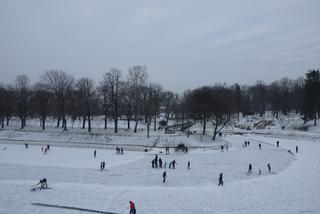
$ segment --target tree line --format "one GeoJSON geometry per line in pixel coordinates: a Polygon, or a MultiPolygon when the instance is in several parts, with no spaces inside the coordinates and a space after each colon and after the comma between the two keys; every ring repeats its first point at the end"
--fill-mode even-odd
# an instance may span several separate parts
{"type": "Polygon", "coordinates": [[[38,82],[31,84],[27,75],[18,75],[13,84],[6,84],[0,83],[0,128],[8,126],[12,117],[20,118],[22,129],[27,125],[27,118],[39,118],[42,130],[45,130],[47,117],[52,117],[56,119],[56,126],[67,132],[67,121],[81,120],[83,129],[87,128],[90,133],[92,129],[91,122],[93,117],[104,116],[104,128],[108,129],[108,121],[112,119],[114,126],[114,132],[118,133],[118,120],[127,120],[127,128],[137,132],[138,122],[146,125],[148,138],[152,125],[155,132],[157,126],[159,115],[165,118],[160,122],[166,124],[170,118],[182,123],[192,121],[202,121],[202,134],[206,133],[207,122],[213,124],[214,130],[212,138],[215,139],[218,133],[233,120],[239,120],[240,115],[258,115],[262,117],[267,111],[271,111],[274,117],[278,118],[280,114],[286,115],[291,112],[301,115],[305,122],[313,120],[315,126],[320,114],[320,79],[319,70],[310,70],[305,74],[305,78],[291,79],[286,77],[268,84],[262,81],[258,81],[253,85],[242,85],[236,84],[229,86],[225,84],[218,84],[200,87],[192,90],[186,90],[180,95],[171,91],[164,90],[159,84],[149,82],[147,70],[145,66],[136,65],[128,69],[127,73],[115,68],[110,69],[97,84],[91,78],[85,77],[75,80],[73,76],[64,71],[58,70],[50,70],[43,73],[38,82]],[[131,122],[134,122],[134,127],[131,127],[131,122]]]}

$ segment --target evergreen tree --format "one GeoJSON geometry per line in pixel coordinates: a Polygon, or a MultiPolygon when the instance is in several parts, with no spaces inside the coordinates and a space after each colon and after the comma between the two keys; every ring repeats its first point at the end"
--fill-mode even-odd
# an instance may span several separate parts
{"type": "Polygon", "coordinates": [[[314,120],[314,126],[316,126],[317,113],[319,113],[320,107],[320,74],[319,69],[317,70],[309,70],[306,74],[306,76],[304,88],[303,111],[304,119],[305,123],[310,120],[314,120]]]}

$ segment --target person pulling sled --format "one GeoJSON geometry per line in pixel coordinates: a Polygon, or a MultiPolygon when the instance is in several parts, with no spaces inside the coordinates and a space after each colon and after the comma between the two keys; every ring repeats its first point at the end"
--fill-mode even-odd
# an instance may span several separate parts
{"type": "Polygon", "coordinates": [[[47,180],[48,179],[44,178],[40,180],[38,184],[34,185],[32,189],[30,190],[33,191],[34,191],[38,189],[40,190],[43,189],[48,189],[47,180]]]}

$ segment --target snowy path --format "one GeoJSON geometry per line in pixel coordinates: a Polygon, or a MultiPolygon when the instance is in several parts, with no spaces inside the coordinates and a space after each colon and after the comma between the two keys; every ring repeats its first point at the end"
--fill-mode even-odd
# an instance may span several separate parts
{"type": "MultiPolygon", "coordinates": [[[[128,200],[135,201],[138,213],[148,214],[153,213],[241,213],[320,213],[320,188],[318,182],[320,178],[320,143],[304,141],[280,139],[280,145],[283,149],[273,146],[277,139],[251,135],[249,136],[231,136],[227,138],[234,146],[229,152],[211,151],[193,151],[187,155],[182,154],[160,155],[165,161],[177,160],[178,164],[176,171],[167,169],[168,178],[165,184],[160,183],[163,170],[151,168],[150,160],[155,156],[143,153],[128,152],[123,156],[99,150],[97,159],[91,158],[92,150],[54,148],[45,158],[36,147],[27,151],[21,146],[11,145],[5,150],[0,150],[0,213],[54,213],[50,208],[32,206],[30,203],[44,203],[78,207],[121,213],[128,213],[128,200]],[[44,176],[48,177],[52,190],[31,193],[28,188],[44,176]],[[241,146],[245,139],[254,139],[272,144],[262,144],[262,151],[257,148],[258,142],[250,140],[252,145],[246,149],[241,146]],[[107,170],[103,172],[98,171],[98,164],[102,155],[107,162],[107,170]],[[219,172],[224,172],[225,187],[216,186],[219,172]],[[287,148],[293,151],[296,144],[300,145],[300,153],[294,157],[288,153],[287,148]],[[245,175],[249,163],[253,164],[254,173],[250,176],[245,175]],[[266,166],[267,162],[271,163],[272,171],[277,174],[267,175],[266,166]],[[264,177],[257,175],[257,168],[262,168],[264,177]],[[187,160],[191,160],[191,170],[186,169],[187,160]],[[45,162],[39,163],[40,158],[45,162]]],[[[70,210],[59,210],[59,213],[77,213],[70,210]]]]}

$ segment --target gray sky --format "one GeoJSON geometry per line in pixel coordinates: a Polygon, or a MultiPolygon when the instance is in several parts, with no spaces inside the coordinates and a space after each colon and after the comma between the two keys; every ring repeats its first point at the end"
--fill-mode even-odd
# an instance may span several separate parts
{"type": "Polygon", "coordinates": [[[44,71],[52,69],[63,69],[77,78],[85,76],[93,78],[97,83],[111,67],[122,69],[126,74],[128,67],[139,64],[147,66],[150,81],[159,83],[166,89],[181,92],[185,89],[219,82],[247,84],[253,84],[258,80],[269,82],[283,77],[296,78],[303,75],[308,68],[320,68],[320,0],[261,0],[195,1],[183,0],[135,1],[58,0],[27,0],[0,0],[0,82],[10,83],[20,74],[26,74],[33,82],[38,81],[40,76],[44,71]]]}

